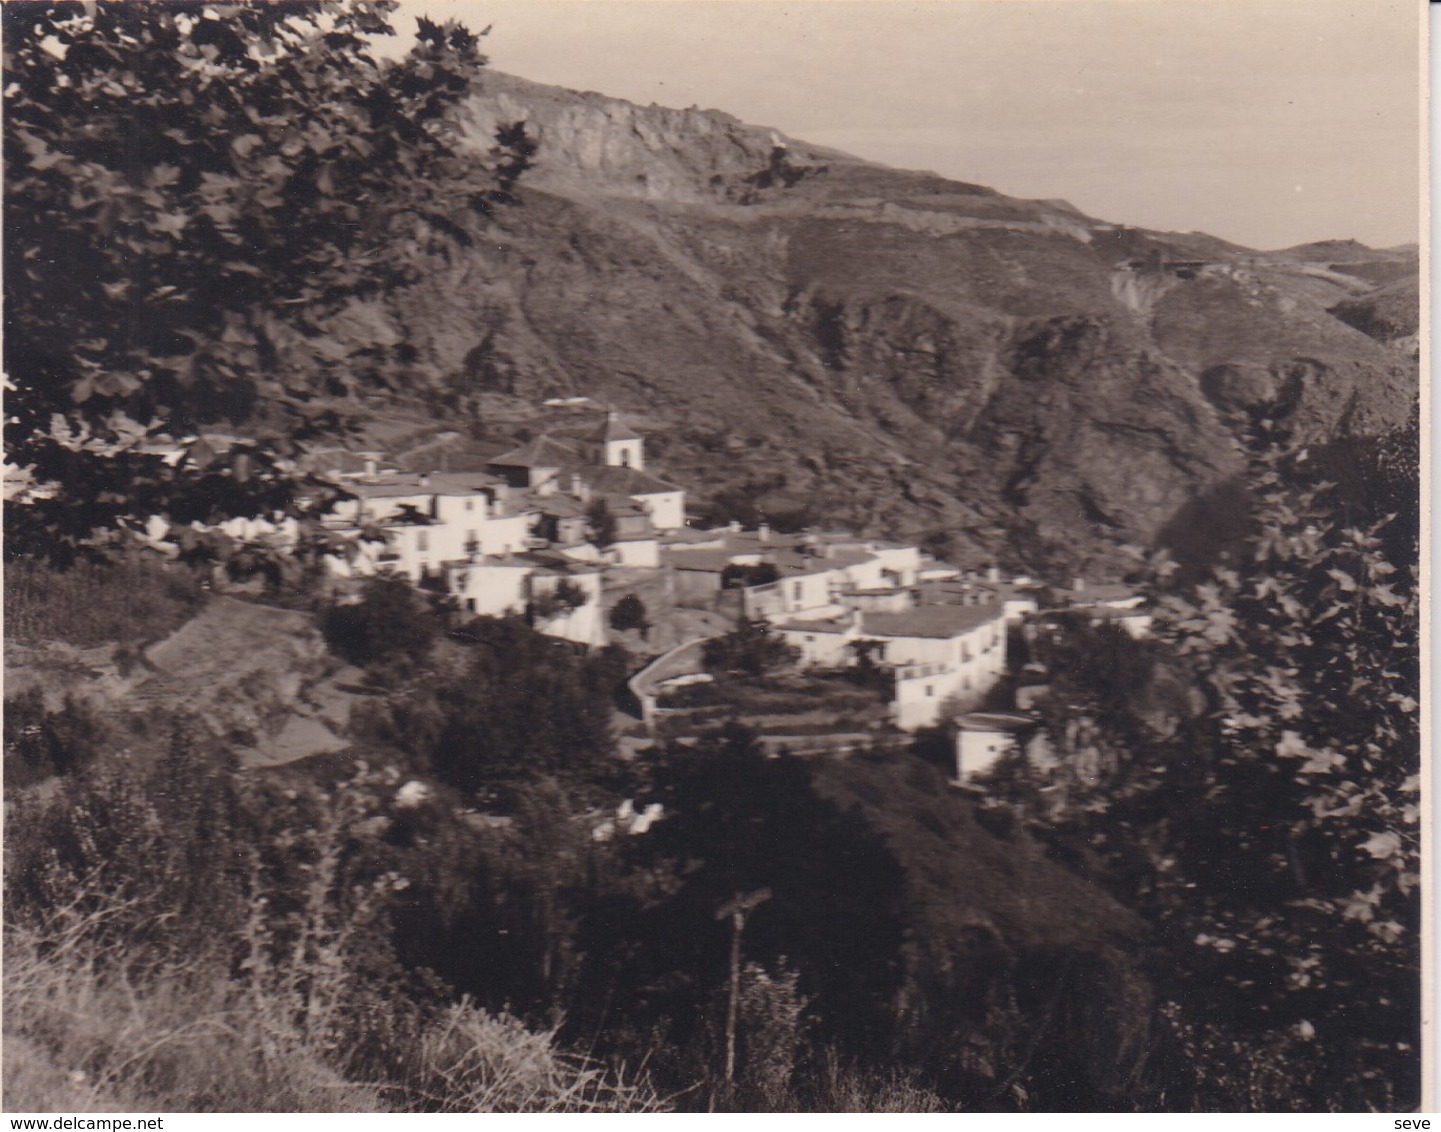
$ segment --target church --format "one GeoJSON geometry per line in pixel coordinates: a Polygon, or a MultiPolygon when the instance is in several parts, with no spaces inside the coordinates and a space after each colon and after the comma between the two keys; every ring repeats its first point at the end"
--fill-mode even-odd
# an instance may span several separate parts
{"type": "Polygon", "coordinates": [[[638,509],[647,517],[652,532],[664,533],[685,526],[685,490],[645,471],[644,439],[612,409],[596,427],[579,435],[560,438],[544,433],[518,447],[492,458],[486,469],[516,490],[530,493],[539,505],[550,495],[568,495],[587,505],[597,498],[604,499],[614,515],[638,509]]]}

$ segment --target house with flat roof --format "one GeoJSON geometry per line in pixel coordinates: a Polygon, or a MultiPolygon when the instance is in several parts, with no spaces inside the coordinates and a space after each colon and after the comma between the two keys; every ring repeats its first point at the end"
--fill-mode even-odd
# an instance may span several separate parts
{"type": "Polygon", "coordinates": [[[578,562],[559,555],[526,552],[499,557],[454,560],[443,563],[445,589],[454,595],[464,609],[479,616],[526,616],[538,632],[594,647],[605,646],[607,639],[606,623],[602,607],[602,571],[599,566],[578,562]],[[578,605],[558,602],[563,584],[581,599],[578,605]]]}
{"type": "Polygon", "coordinates": [[[963,784],[992,770],[1001,759],[1010,753],[1024,750],[1026,742],[1039,726],[1034,718],[1023,714],[999,713],[969,713],[956,718],[957,731],[955,739],[956,779],[963,784]]]}
{"type": "Polygon", "coordinates": [[[872,662],[889,668],[894,676],[893,717],[897,727],[907,731],[940,723],[946,710],[966,710],[980,705],[1006,672],[1007,642],[1003,606],[994,604],[970,606],[920,606],[897,613],[848,610],[837,616],[812,619],[795,618],[773,622],[774,631],[799,652],[802,666],[843,667],[857,663],[859,650],[864,647],[872,662]]]}

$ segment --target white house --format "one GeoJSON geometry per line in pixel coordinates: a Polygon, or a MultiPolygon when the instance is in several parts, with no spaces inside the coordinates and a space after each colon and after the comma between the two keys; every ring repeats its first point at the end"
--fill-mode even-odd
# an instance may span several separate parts
{"type": "Polygon", "coordinates": [[[1118,624],[1133,638],[1141,638],[1149,634],[1152,617],[1145,607],[1144,596],[1125,584],[1119,583],[1089,584],[1078,577],[1069,591],[1060,591],[1057,596],[1066,605],[1075,610],[1088,614],[1092,624],[1111,622],[1118,624]]]}
{"type": "Polygon", "coordinates": [[[894,680],[893,709],[895,724],[904,731],[938,724],[945,708],[971,708],[979,705],[1005,673],[1007,642],[1003,610],[999,604],[966,606],[920,606],[898,613],[847,611],[832,617],[786,619],[773,624],[776,632],[799,652],[802,666],[839,667],[857,663],[857,643],[868,642],[870,659],[891,668],[894,680]]]}
{"type": "Polygon", "coordinates": [[[821,618],[810,620],[791,620],[774,623],[773,628],[787,644],[799,651],[801,666],[830,668],[847,666],[855,662],[856,656],[850,645],[860,637],[860,618],[849,613],[835,618],[821,618]]]}
{"type": "Polygon", "coordinates": [[[538,632],[598,648],[607,642],[606,625],[602,607],[602,570],[559,556],[526,555],[453,561],[444,564],[445,589],[456,597],[465,609],[481,616],[532,615],[532,625],[538,632]],[[583,604],[542,617],[536,614],[536,606],[555,593],[565,581],[584,596],[583,604]]]}
{"type": "Polygon", "coordinates": [[[832,601],[831,591],[834,575],[832,570],[823,560],[806,558],[789,553],[775,556],[770,562],[779,575],[777,581],[747,587],[742,591],[744,616],[750,619],[776,620],[826,618],[842,612],[842,607],[832,601]]]}
{"type": "Polygon", "coordinates": [[[978,705],[1005,673],[1007,641],[1002,607],[993,604],[972,606],[923,606],[901,613],[862,613],[859,637],[877,641],[879,655],[874,658],[894,666],[896,682],[895,708],[897,726],[908,731],[940,721],[943,703],[970,708],[978,705]]]}
{"type": "Polygon", "coordinates": [[[415,474],[405,473],[347,485],[357,498],[341,502],[329,525],[334,529],[358,533],[362,527],[378,528],[384,536],[384,543],[361,541],[353,560],[332,559],[332,570],[344,576],[367,575],[386,569],[416,582],[437,571],[446,561],[485,555],[505,555],[525,549],[537,516],[520,501],[513,500],[504,482],[484,473],[415,474]]]}
{"type": "Polygon", "coordinates": [[[1023,733],[1035,727],[1035,721],[1027,716],[1010,713],[970,713],[957,718],[956,751],[957,780],[963,783],[991,770],[1006,753],[1020,749],[1020,741],[1023,733]]]}
{"type": "Polygon", "coordinates": [[[582,466],[572,469],[573,474],[590,492],[606,495],[628,497],[645,510],[657,531],[671,531],[685,526],[685,493],[682,489],[638,468],[610,466],[582,466]]]}

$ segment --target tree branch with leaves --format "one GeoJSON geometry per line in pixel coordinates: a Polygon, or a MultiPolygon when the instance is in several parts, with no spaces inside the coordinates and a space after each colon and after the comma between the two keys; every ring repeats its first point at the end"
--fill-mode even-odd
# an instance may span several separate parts
{"type": "Polygon", "coordinates": [[[508,202],[534,148],[518,127],[503,130],[488,161],[463,153],[450,115],[468,96],[484,63],[477,37],[459,25],[421,21],[415,48],[399,63],[378,62],[369,53],[369,38],[390,33],[391,0],[326,3],[49,3],[26,0],[4,6],[6,107],[5,364],[8,376],[6,455],[24,476],[5,517],[11,546],[64,559],[106,541],[122,522],[164,513],[182,522],[234,515],[303,514],[307,484],[288,461],[313,441],[346,433],[334,399],[393,388],[403,375],[403,351],[379,313],[383,298],[474,241],[497,206],[508,202]],[[189,451],[167,461],[149,443],[163,436],[184,444],[204,428],[243,425],[247,436],[222,456],[189,451]]]}

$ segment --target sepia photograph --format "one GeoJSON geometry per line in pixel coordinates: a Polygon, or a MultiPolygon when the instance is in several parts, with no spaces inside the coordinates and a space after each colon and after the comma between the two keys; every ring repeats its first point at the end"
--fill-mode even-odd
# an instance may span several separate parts
{"type": "Polygon", "coordinates": [[[1415,1113],[1433,1105],[1422,847],[1430,848],[1423,651],[1427,325],[1424,319],[1426,13],[1395,0],[5,0],[4,20],[3,1111],[11,1114],[390,1113],[1415,1113]]]}

